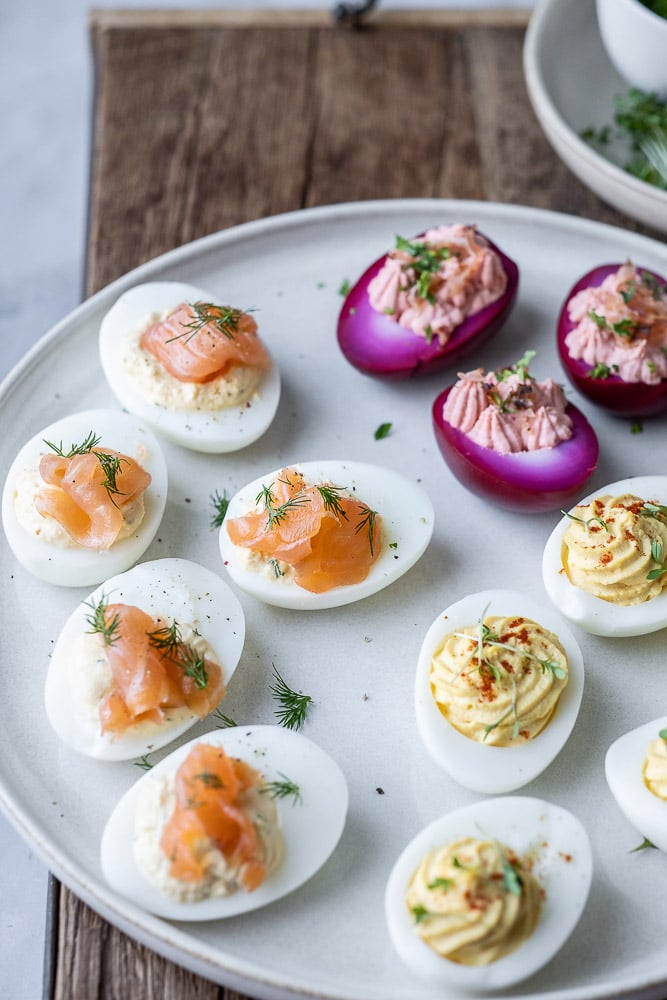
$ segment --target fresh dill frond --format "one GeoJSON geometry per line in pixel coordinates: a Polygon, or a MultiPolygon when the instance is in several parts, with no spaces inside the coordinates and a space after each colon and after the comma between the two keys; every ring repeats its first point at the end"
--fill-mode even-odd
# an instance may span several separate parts
{"type": "Polygon", "coordinates": [[[266,782],[261,790],[264,793],[270,794],[272,798],[286,798],[292,795],[293,799],[292,805],[301,804],[303,800],[299,786],[281,772],[279,772],[281,780],[275,780],[270,782],[266,782]]]}
{"type": "Polygon", "coordinates": [[[280,724],[289,729],[297,731],[301,729],[305,721],[308,708],[313,702],[311,697],[300,692],[297,692],[290,688],[273,663],[272,666],[275,682],[269,687],[279,706],[274,712],[280,724]]]}
{"type": "Polygon", "coordinates": [[[218,708],[212,713],[215,718],[219,720],[219,724],[215,727],[219,729],[232,728],[236,728],[237,724],[235,720],[222,712],[220,708],[218,708]]]}
{"type": "Polygon", "coordinates": [[[146,771],[152,769],[153,763],[148,760],[148,754],[143,754],[138,760],[134,761],[134,765],[146,771]]]}
{"type": "Polygon", "coordinates": [[[358,504],[358,509],[361,516],[359,521],[355,529],[355,535],[366,529],[371,557],[374,557],[374,535],[378,512],[371,509],[362,504],[358,504]]]}
{"type": "Polygon", "coordinates": [[[45,444],[60,457],[70,458],[79,455],[89,454],[96,447],[100,440],[100,437],[95,435],[92,429],[84,440],[79,444],[72,444],[68,452],[64,453],[62,440],[57,445],[43,438],[45,444]]]}
{"type": "Polygon", "coordinates": [[[189,323],[180,323],[184,328],[184,332],[168,339],[165,343],[169,343],[185,338],[184,342],[187,343],[205,327],[210,327],[230,340],[234,340],[234,334],[238,331],[239,321],[244,311],[230,306],[222,306],[208,302],[199,301],[187,304],[193,313],[193,318],[189,323]]]}
{"type": "Polygon", "coordinates": [[[210,525],[212,529],[220,528],[225,518],[230,501],[225,490],[221,497],[217,489],[210,497],[210,501],[214,509],[214,513],[211,519],[210,525]]]}
{"type": "Polygon", "coordinates": [[[182,645],[179,651],[179,663],[185,675],[192,678],[196,687],[201,690],[207,686],[208,680],[205,658],[201,656],[189,645],[182,645]]]}
{"type": "Polygon", "coordinates": [[[218,789],[226,787],[218,775],[212,772],[201,772],[192,776],[192,781],[199,781],[207,787],[218,789]]]}
{"type": "Polygon", "coordinates": [[[182,639],[179,623],[175,620],[169,625],[165,625],[147,633],[149,645],[163,652],[165,656],[172,657],[176,655],[179,647],[182,643],[182,639]]]}
{"type": "Polygon", "coordinates": [[[336,486],[318,485],[316,488],[322,498],[325,510],[347,521],[347,515],[340,502],[339,494],[345,492],[345,488],[336,486]]]}
{"type": "Polygon", "coordinates": [[[117,485],[117,478],[121,472],[121,466],[124,464],[129,464],[127,459],[120,456],[114,455],[99,451],[94,451],[95,454],[102,468],[105,478],[104,482],[101,485],[106,489],[109,496],[112,501],[114,496],[122,496],[124,495],[117,485]]]}
{"type": "Polygon", "coordinates": [[[277,499],[275,494],[272,489],[273,483],[268,487],[263,484],[255,499],[257,505],[263,504],[265,510],[267,514],[267,524],[269,529],[273,529],[289,516],[290,511],[306,503],[310,502],[310,498],[300,491],[294,494],[281,504],[277,504],[277,499]]]}
{"type": "Polygon", "coordinates": [[[117,611],[108,622],[106,615],[108,603],[108,598],[103,594],[96,605],[91,600],[83,603],[92,610],[92,614],[86,616],[86,622],[91,627],[87,630],[87,634],[98,634],[102,635],[105,646],[111,646],[120,636],[118,631],[120,624],[120,618],[117,611]]]}

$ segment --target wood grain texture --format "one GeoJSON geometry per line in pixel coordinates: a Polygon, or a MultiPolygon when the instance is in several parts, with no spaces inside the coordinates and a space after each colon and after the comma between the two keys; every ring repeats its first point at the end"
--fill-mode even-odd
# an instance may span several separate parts
{"type": "MultiPolygon", "coordinates": [[[[527,99],[521,59],[526,14],[384,14],[360,32],[334,28],[321,16],[252,14],[106,11],[92,14],[91,35],[97,71],[86,286],[89,294],[143,261],[197,237],[251,219],[318,204],[378,198],[437,197],[496,200],[560,210],[655,234],[604,205],[561,165],[542,134],[527,99]]],[[[210,984],[161,959],[111,927],[63,888],[60,894],[57,955],[52,993],[55,1000],[172,1000],[244,1000],[236,992],[210,984]]]]}

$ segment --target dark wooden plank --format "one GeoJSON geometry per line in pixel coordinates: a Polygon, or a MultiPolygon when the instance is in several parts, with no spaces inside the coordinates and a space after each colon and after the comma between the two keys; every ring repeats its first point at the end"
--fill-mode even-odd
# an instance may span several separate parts
{"type": "MultiPolygon", "coordinates": [[[[139,263],[198,236],[254,218],[318,204],[386,197],[437,197],[496,200],[567,211],[652,233],[604,204],[573,177],[552,152],[532,112],[524,85],[521,54],[526,16],[519,12],[383,12],[359,33],[334,28],[321,12],[263,12],[105,11],[94,14],[91,23],[97,82],[86,288],[92,292],[139,263]]],[[[60,893],[54,998],[92,1000],[167,998],[243,1000],[237,993],[208,983],[159,958],[113,929],[64,889],[60,893]]]]}

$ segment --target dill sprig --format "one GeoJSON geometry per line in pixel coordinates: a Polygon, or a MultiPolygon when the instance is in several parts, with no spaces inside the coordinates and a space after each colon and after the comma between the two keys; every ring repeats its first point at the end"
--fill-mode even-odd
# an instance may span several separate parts
{"type": "Polygon", "coordinates": [[[217,489],[210,497],[210,501],[214,509],[214,513],[211,519],[210,525],[212,529],[220,528],[225,518],[230,501],[225,490],[221,497],[217,489]]]}
{"type": "Polygon", "coordinates": [[[277,701],[279,706],[274,712],[280,724],[289,729],[298,731],[303,727],[309,706],[314,702],[311,697],[300,692],[297,692],[290,688],[273,663],[272,665],[275,682],[270,687],[273,696],[277,701]]]}
{"type": "Polygon", "coordinates": [[[270,794],[272,798],[277,798],[281,799],[293,796],[292,806],[303,803],[300,787],[285,775],[281,772],[278,772],[282,780],[267,781],[259,791],[270,794]]]}
{"type": "Polygon", "coordinates": [[[160,651],[166,656],[172,658],[177,654],[182,643],[182,639],[179,623],[175,620],[169,625],[165,625],[147,633],[149,644],[160,651]]]}
{"type": "Polygon", "coordinates": [[[218,775],[212,772],[201,772],[192,776],[192,781],[199,781],[207,787],[218,789],[226,787],[218,775]]]}
{"type": "Polygon", "coordinates": [[[301,491],[294,494],[281,504],[277,504],[277,499],[275,494],[272,489],[273,483],[269,486],[262,484],[261,489],[254,500],[257,505],[263,504],[267,514],[267,524],[270,530],[274,528],[287,518],[291,510],[310,502],[310,498],[301,491]]]}
{"type": "Polygon", "coordinates": [[[189,645],[182,645],[179,649],[179,663],[185,675],[192,678],[196,688],[201,689],[206,688],[208,681],[208,675],[206,669],[205,657],[201,656],[189,645]]]}
{"type": "Polygon", "coordinates": [[[68,452],[64,452],[62,439],[58,445],[43,438],[45,444],[60,457],[70,458],[79,455],[84,455],[89,453],[96,447],[100,440],[100,437],[95,435],[92,430],[80,444],[72,444],[68,452]]]}
{"type": "Polygon", "coordinates": [[[345,492],[345,488],[336,486],[318,485],[317,489],[323,501],[325,510],[347,521],[347,515],[340,502],[339,495],[345,492]]]}
{"type": "Polygon", "coordinates": [[[143,754],[138,760],[134,761],[134,765],[146,771],[152,769],[153,763],[148,760],[148,754],[143,754]]]}
{"type": "Polygon", "coordinates": [[[367,534],[371,558],[374,556],[374,539],[375,527],[378,515],[378,512],[371,509],[362,504],[358,504],[358,509],[361,516],[359,521],[355,529],[355,534],[358,534],[366,528],[367,534]]]}
{"type": "Polygon", "coordinates": [[[219,720],[219,724],[215,727],[219,729],[232,728],[236,728],[237,724],[234,719],[222,713],[221,709],[218,708],[212,713],[215,718],[219,720]]]}
{"type": "Polygon", "coordinates": [[[120,636],[118,631],[120,624],[120,618],[117,611],[108,622],[106,615],[108,603],[108,598],[103,594],[96,605],[91,601],[83,602],[86,606],[91,608],[92,614],[86,616],[86,622],[91,627],[87,630],[87,634],[98,634],[102,635],[105,646],[111,646],[120,636]]]}
{"type": "Polygon", "coordinates": [[[184,332],[168,339],[165,343],[169,343],[184,338],[186,344],[199,332],[205,327],[212,327],[217,332],[223,334],[227,339],[234,340],[234,335],[238,330],[239,321],[244,311],[228,306],[222,306],[208,302],[198,301],[187,304],[193,313],[193,318],[189,323],[180,323],[184,328],[184,332]]]}
{"type": "Polygon", "coordinates": [[[127,459],[120,456],[113,455],[99,451],[94,451],[104,473],[105,479],[101,485],[106,489],[109,496],[112,501],[114,496],[122,496],[124,495],[117,485],[117,478],[121,471],[122,464],[129,464],[127,459]]]}

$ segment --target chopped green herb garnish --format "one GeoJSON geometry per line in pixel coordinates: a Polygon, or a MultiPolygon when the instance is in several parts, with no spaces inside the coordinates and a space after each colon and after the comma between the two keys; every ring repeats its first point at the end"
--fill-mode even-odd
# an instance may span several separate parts
{"type": "Polygon", "coordinates": [[[598,379],[603,380],[609,377],[613,373],[618,372],[618,365],[607,366],[606,364],[598,362],[591,370],[589,374],[592,379],[598,379]]]}
{"type": "Polygon", "coordinates": [[[392,549],[397,549],[398,547],[398,542],[394,541],[388,543],[388,547],[392,549]]]}
{"type": "Polygon", "coordinates": [[[347,521],[348,519],[346,512],[340,502],[339,494],[345,493],[345,488],[335,486],[319,485],[316,487],[323,501],[325,510],[347,521]]]}
{"type": "Polygon", "coordinates": [[[620,294],[623,301],[626,305],[630,303],[635,294],[636,290],[636,284],[634,280],[631,280],[628,284],[626,289],[621,289],[620,294]]]}
{"type": "Polygon", "coordinates": [[[62,440],[57,445],[43,438],[44,442],[59,457],[71,458],[77,455],[82,455],[90,453],[96,447],[100,440],[100,437],[95,435],[92,430],[80,444],[72,444],[68,452],[64,453],[62,440]]]}
{"type": "Polygon", "coordinates": [[[378,512],[366,507],[365,505],[359,504],[358,507],[361,518],[355,529],[355,534],[359,534],[365,527],[367,530],[367,534],[371,557],[374,556],[374,533],[376,521],[378,516],[378,512]]]}
{"type": "Polygon", "coordinates": [[[386,422],[379,425],[376,429],[374,433],[374,440],[380,440],[386,438],[390,433],[392,426],[392,422],[386,422]]]}
{"type": "Polygon", "coordinates": [[[427,909],[423,905],[419,904],[411,908],[411,912],[414,918],[415,924],[419,924],[426,920],[431,915],[427,909]]]}
{"type": "Polygon", "coordinates": [[[179,647],[182,643],[182,639],[179,624],[175,620],[168,626],[163,626],[153,631],[147,633],[149,644],[155,648],[163,652],[165,656],[171,657],[175,656],[178,651],[179,647]]]}
{"type": "Polygon", "coordinates": [[[660,730],[658,734],[660,738],[666,741],[667,741],[667,728],[664,728],[660,730]]]}
{"type": "Polygon", "coordinates": [[[664,552],[662,542],[657,539],[653,539],[651,545],[651,559],[657,564],[657,568],[651,571],[646,575],[646,579],[650,581],[658,579],[667,572],[667,563],[664,552]]]}
{"type": "Polygon", "coordinates": [[[148,754],[143,754],[138,760],[134,761],[134,765],[144,770],[150,770],[154,765],[148,759],[148,754]]]}
{"type": "Polygon", "coordinates": [[[628,853],[635,853],[641,851],[645,849],[650,848],[656,849],[656,845],[649,840],[648,838],[644,837],[643,841],[638,845],[634,848],[630,849],[628,853]]]}
{"type": "Polygon", "coordinates": [[[280,578],[284,576],[284,573],[280,566],[280,562],[274,558],[269,561],[273,568],[275,577],[280,578]]]}
{"type": "Polygon", "coordinates": [[[339,286],[338,294],[344,297],[348,294],[351,288],[350,280],[344,279],[341,283],[340,288],[339,286]]]}
{"type": "Polygon", "coordinates": [[[631,422],[630,430],[632,434],[638,434],[643,432],[643,425],[640,420],[636,420],[631,422]]]}
{"type": "Polygon", "coordinates": [[[201,772],[192,776],[191,780],[195,780],[199,781],[207,787],[218,789],[221,789],[225,787],[223,782],[217,774],[210,772],[201,772]]]}
{"type": "Polygon", "coordinates": [[[192,678],[196,688],[201,689],[207,687],[208,679],[205,658],[201,656],[189,645],[183,645],[179,651],[179,664],[182,668],[185,675],[192,678]]]}
{"type": "Polygon", "coordinates": [[[451,257],[450,247],[445,246],[439,247],[430,245],[425,242],[407,240],[400,236],[396,236],[396,249],[406,253],[411,258],[404,266],[404,270],[412,270],[416,277],[416,292],[419,297],[433,303],[437,300],[431,291],[431,283],[434,275],[439,271],[441,263],[451,257]]]}
{"type": "Polygon", "coordinates": [[[449,890],[454,883],[452,879],[439,877],[427,884],[427,888],[430,890],[441,889],[445,892],[449,890]]]}
{"type": "Polygon", "coordinates": [[[257,505],[263,504],[267,514],[267,523],[269,528],[272,529],[283,521],[288,515],[290,511],[306,503],[310,502],[310,498],[306,496],[303,492],[297,492],[286,500],[281,504],[277,504],[277,499],[272,489],[273,484],[268,487],[263,484],[260,491],[256,496],[255,501],[257,505]]]}

